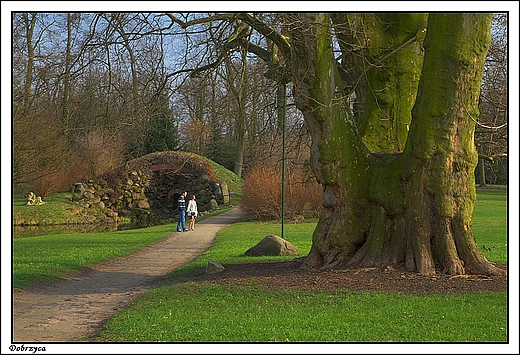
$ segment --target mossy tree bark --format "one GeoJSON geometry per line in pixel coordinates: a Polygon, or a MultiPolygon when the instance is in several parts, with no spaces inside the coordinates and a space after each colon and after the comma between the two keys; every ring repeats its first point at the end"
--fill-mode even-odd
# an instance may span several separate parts
{"type": "MultiPolygon", "coordinates": [[[[295,102],[303,114],[312,139],[311,162],[316,177],[323,187],[321,216],[313,235],[313,245],[303,267],[331,267],[341,263],[361,267],[401,267],[427,275],[443,272],[450,274],[478,273],[483,274],[498,274],[503,272],[487,261],[477,247],[470,224],[476,195],[474,171],[477,160],[473,139],[483,67],[490,40],[491,14],[337,14],[299,13],[285,14],[284,35],[252,14],[222,14],[205,20],[240,20],[237,30],[228,40],[226,48],[242,47],[264,59],[268,66],[267,76],[286,84],[286,66],[278,64],[278,53],[291,70],[295,102]],[[245,23],[273,43],[277,50],[271,52],[247,41],[240,36],[245,23]],[[351,102],[355,94],[357,103],[352,111],[351,102]],[[341,53],[340,59],[334,57],[338,48],[341,53]]],[[[184,28],[191,25],[176,19],[184,28]]]]}
{"type": "Polygon", "coordinates": [[[411,118],[411,109],[414,105],[424,54],[422,45],[426,31],[428,13],[369,13],[355,14],[333,13],[331,17],[338,43],[342,53],[340,69],[346,73],[346,78],[351,81],[347,87],[347,94],[354,93],[354,118],[364,142],[372,152],[391,152],[402,151],[406,142],[411,118]]]}
{"type": "Polygon", "coordinates": [[[345,86],[334,59],[329,16],[324,14],[296,14],[291,33],[291,58],[296,104],[303,113],[312,136],[311,160],[316,176],[323,186],[323,209],[313,237],[313,244],[304,267],[329,267],[342,263],[360,267],[403,267],[429,276],[439,272],[450,274],[497,274],[503,272],[486,260],[477,247],[471,228],[472,212],[476,196],[474,174],[477,158],[473,142],[474,120],[478,115],[478,100],[483,66],[490,39],[491,14],[433,14],[429,16],[427,32],[424,42],[425,57],[404,151],[399,153],[373,154],[363,140],[350,110],[345,86]]]}

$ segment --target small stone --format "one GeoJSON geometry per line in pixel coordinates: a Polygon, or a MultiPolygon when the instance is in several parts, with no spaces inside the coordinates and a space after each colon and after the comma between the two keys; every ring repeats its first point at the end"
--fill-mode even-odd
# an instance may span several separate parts
{"type": "Polygon", "coordinates": [[[206,274],[210,274],[217,273],[224,271],[226,269],[221,264],[214,260],[209,260],[206,269],[206,274]]]}

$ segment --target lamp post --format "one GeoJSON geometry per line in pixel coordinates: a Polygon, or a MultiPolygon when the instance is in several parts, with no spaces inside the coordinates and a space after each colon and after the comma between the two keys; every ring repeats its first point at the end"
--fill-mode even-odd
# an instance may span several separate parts
{"type": "Polygon", "coordinates": [[[286,148],[285,146],[286,142],[286,84],[282,82],[282,88],[283,92],[282,96],[283,100],[282,129],[282,179],[281,202],[282,204],[281,209],[281,238],[284,239],[284,227],[285,205],[285,170],[286,148]]]}

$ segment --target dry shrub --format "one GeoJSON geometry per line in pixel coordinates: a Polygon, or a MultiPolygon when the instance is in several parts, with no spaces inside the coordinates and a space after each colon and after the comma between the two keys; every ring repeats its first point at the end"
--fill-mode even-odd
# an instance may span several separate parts
{"type": "MultiPolygon", "coordinates": [[[[245,178],[242,190],[242,207],[251,219],[264,221],[281,219],[281,212],[282,208],[281,203],[281,170],[273,167],[256,166],[250,169],[245,178]]],[[[311,217],[317,217],[321,209],[321,185],[316,182],[314,178],[309,178],[302,170],[285,174],[285,196],[284,200],[285,206],[285,217],[289,217],[294,219],[298,216],[311,217]]]]}
{"type": "Polygon", "coordinates": [[[87,166],[80,161],[76,161],[65,168],[52,173],[47,174],[35,180],[33,186],[34,192],[43,198],[54,193],[61,192],[69,189],[72,184],[79,181],[87,176],[87,166]]]}
{"type": "Polygon", "coordinates": [[[310,176],[303,171],[299,170],[286,174],[285,193],[285,209],[286,215],[294,219],[299,215],[303,216],[306,218],[314,218],[318,217],[321,210],[321,203],[322,185],[316,182],[315,178],[310,176]]]}
{"type": "Polygon", "coordinates": [[[87,179],[87,180],[106,172],[123,163],[122,148],[122,144],[117,135],[111,135],[101,130],[92,130],[87,135],[77,138],[75,149],[67,149],[66,153],[54,152],[53,159],[45,159],[53,163],[41,170],[42,176],[34,180],[33,187],[36,194],[44,197],[57,192],[61,192],[69,189],[72,184],[87,179]]]}
{"type": "Polygon", "coordinates": [[[279,219],[281,215],[281,181],[280,174],[276,169],[269,167],[257,166],[250,169],[245,178],[242,190],[242,200],[241,204],[244,211],[254,220],[270,220],[279,219]]]}

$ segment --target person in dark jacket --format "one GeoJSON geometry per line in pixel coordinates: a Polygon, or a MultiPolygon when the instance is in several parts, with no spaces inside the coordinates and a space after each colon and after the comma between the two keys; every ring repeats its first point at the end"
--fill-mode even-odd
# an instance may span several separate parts
{"type": "Polygon", "coordinates": [[[179,219],[177,227],[177,232],[188,231],[188,230],[185,226],[186,212],[186,208],[185,197],[187,194],[187,192],[183,192],[180,196],[177,202],[178,204],[179,219]]]}

